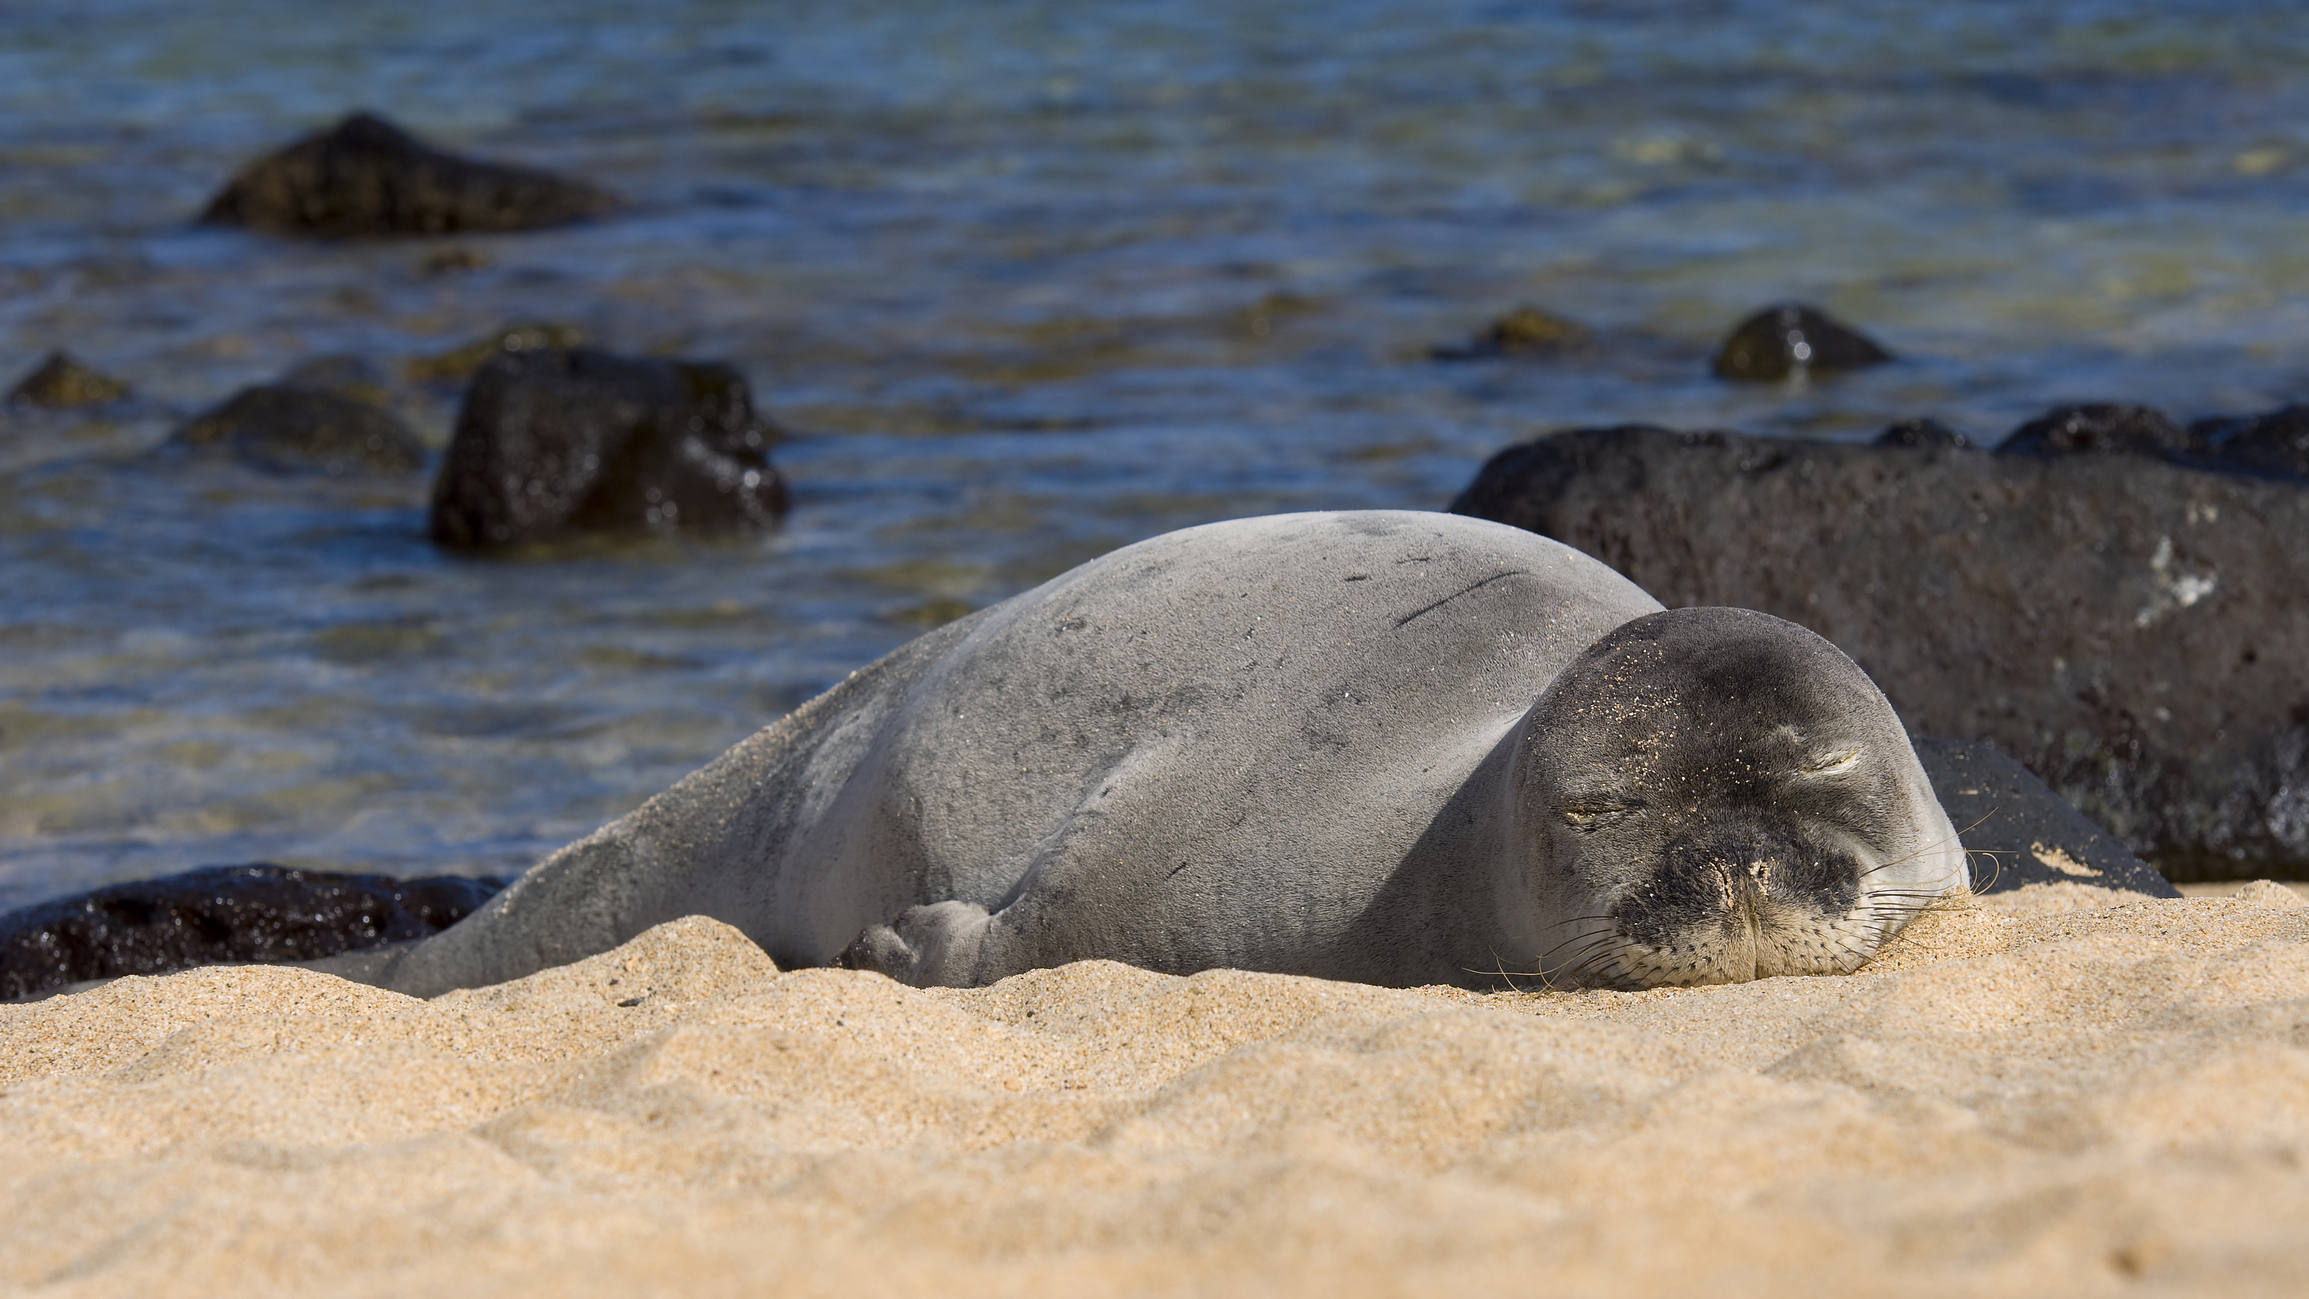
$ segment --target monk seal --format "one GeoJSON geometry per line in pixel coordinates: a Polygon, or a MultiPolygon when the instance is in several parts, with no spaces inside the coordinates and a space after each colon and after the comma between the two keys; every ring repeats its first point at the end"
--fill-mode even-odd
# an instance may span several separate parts
{"type": "Polygon", "coordinates": [[[1597,560],[1537,534],[1462,516],[1392,511],[1282,515],[1193,527],[1123,548],[898,648],[604,829],[557,852],[457,926],[396,952],[335,960],[329,968],[416,995],[501,981],[607,950],[656,923],[700,912],[739,927],[785,967],[851,964],[919,985],[974,985],[1082,958],[1108,958],[1167,973],[1227,967],[1384,984],[1648,986],[1850,971],[1928,900],[1968,885],[1964,853],[1885,697],[1851,660],[1813,632],[1758,612],[1709,608],[1669,610],[1597,560]]]}

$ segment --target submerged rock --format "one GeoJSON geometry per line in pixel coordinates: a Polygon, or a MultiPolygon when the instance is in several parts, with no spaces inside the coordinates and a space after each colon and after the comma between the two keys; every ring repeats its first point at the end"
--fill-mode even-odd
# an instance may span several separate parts
{"type": "Polygon", "coordinates": [[[373,369],[354,358],[329,357],[305,363],[277,383],[244,388],[220,404],[194,417],[172,435],[168,445],[194,450],[223,452],[250,466],[278,473],[319,473],[335,476],[410,473],[422,466],[426,451],[416,435],[385,404],[391,395],[373,369]]]}
{"type": "Polygon", "coordinates": [[[483,269],[491,264],[491,258],[475,249],[466,247],[451,247],[428,254],[419,261],[417,269],[420,274],[429,278],[462,273],[483,269]]]}
{"type": "Polygon", "coordinates": [[[1971,856],[1975,893],[2007,892],[2027,885],[2070,882],[2170,898],[2181,895],[2166,878],[2060,797],[2019,763],[1986,743],[1920,737],[1913,745],[1939,800],[1971,856]]]}
{"type": "Polygon", "coordinates": [[[1593,337],[1587,327],[1575,321],[1553,315],[1530,306],[1522,306],[1495,320],[1463,347],[1438,347],[1433,354],[1439,359],[1455,360],[1503,356],[1538,356],[1557,355],[1583,346],[1593,337]]]}
{"type": "Polygon", "coordinates": [[[1670,605],[1732,605],[1761,609],[1816,629],[1850,654],[1884,690],[1912,733],[1989,740],[2174,880],[2309,871],[2309,600],[2309,491],[2298,485],[2126,455],[1986,455],[1962,449],[1852,446],[1629,427],[1563,433],[1500,451],[1450,508],[1551,535],[1605,561],[1670,605]]]}
{"type": "Polygon", "coordinates": [[[85,365],[62,350],[50,352],[43,362],[25,375],[8,392],[8,402],[56,409],[73,408],[107,403],[125,398],[131,392],[128,384],[85,365]]]}
{"type": "Polygon", "coordinates": [[[1777,381],[1801,374],[1846,371],[1890,361],[1893,355],[1867,337],[1809,304],[1789,303],[1768,307],[1741,321],[1716,355],[1712,368],[1718,377],[1738,381],[1777,381]]]}
{"type": "Polygon", "coordinates": [[[430,535],[441,544],[459,547],[496,546],[585,531],[750,532],[771,528],[787,506],[785,488],[766,452],[776,432],[755,414],[744,378],[727,365],[625,357],[590,349],[499,352],[473,376],[433,492],[430,535]]]}
{"type": "Polygon", "coordinates": [[[285,386],[329,392],[381,408],[389,408],[395,398],[390,380],[377,365],[363,357],[347,354],[325,354],[299,362],[278,381],[285,386]]]}
{"type": "Polygon", "coordinates": [[[356,112],[326,132],[307,137],[246,167],[211,201],[199,220],[205,224],[238,226],[274,234],[331,238],[339,237],[521,231],[574,223],[609,211],[616,202],[607,192],[586,183],[527,168],[477,161],[433,149],[379,116],[356,112]]]}
{"type": "Polygon", "coordinates": [[[0,916],[0,1000],[24,998],[77,982],[141,974],[157,974],[201,964],[304,962],[381,944],[423,939],[459,921],[504,887],[505,880],[441,876],[403,880],[374,874],[339,874],[259,864],[204,868],[162,878],[115,885],[0,916]]]}
{"type": "Polygon", "coordinates": [[[2129,404],[2095,403],[2059,407],[2016,428],[1995,450],[2001,454],[2125,454],[2156,457],[2188,454],[2193,448],[2189,433],[2156,408],[2129,404]]]}
{"type": "Polygon", "coordinates": [[[465,383],[486,362],[500,354],[583,347],[589,340],[583,328],[563,323],[530,321],[510,324],[475,342],[406,363],[404,373],[412,380],[422,382],[465,383]]]}

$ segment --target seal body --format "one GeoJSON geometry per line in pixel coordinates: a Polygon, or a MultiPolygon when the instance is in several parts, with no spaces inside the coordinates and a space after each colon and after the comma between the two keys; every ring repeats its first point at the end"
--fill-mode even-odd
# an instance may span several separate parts
{"type": "Polygon", "coordinates": [[[1629,986],[1851,969],[1924,898],[1965,884],[1963,856],[1888,705],[1856,667],[1812,632],[1746,610],[1667,611],[1598,561],[1536,534],[1454,515],[1364,512],[1275,516],[1190,528],[1122,549],[899,648],[628,815],[542,862],[469,919],[432,939],[339,971],[420,995],[502,980],[606,950],[655,923],[699,912],[738,926],[785,966],[855,964],[919,984],[969,985],[1076,959],[1108,958],[1171,973],[1226,966],[1378,983],[1494,986],[1529,975],[1629,986]]]}

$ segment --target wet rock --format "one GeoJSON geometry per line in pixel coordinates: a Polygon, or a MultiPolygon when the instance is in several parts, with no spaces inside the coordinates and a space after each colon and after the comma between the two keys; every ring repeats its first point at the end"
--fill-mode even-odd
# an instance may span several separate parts
{"type": "Polygon", "coordinates": [[[480,340],[438,354],[408,362],[403,371],[411,380],[421,382],[464,383],[490,359],[502,353],[517,353],[582,347],[589,341],[584,329],[563,323],[533,321],[510,324],[480,340]]]}
{"type": "Polygon", "coordinates": [[[1882,446],[1927,447],[1933,446],[1963,448],[1973,445],[1968,437],[1931,418],[1904,419],[1887,427],[1876,440],[1876,444],[1882,446]]]}
{"type": "Polygon", "coordinates": [[[1738,381],[1780,381],[1800,374],[1848,371],[1888,361],[1894,357],[1877,343],[1811,305],[1788,303],[1768,307],[1741,321],[1723,345],[1712,364],[1717,377],[1738,381]]]}
{"type": "Polygon", "coordinates": [[[766,453],[776,431],[755,414],[744,378],[727,365],[625,357],[588,349],[499,352],[474,375],[433,493],[431,535],[440,544],[459,547],[495,546],[588,531],[751,532],[771,528],[786,508],[785,488],[766,453]]]}
{"type": "Polygon", "coordinates": [[[484,254],[474,249],[463,247],[452,247],[428,254],[418,262],[418,273],[429,278],[480,270],[490,265],[490,259],[484,254]]]}
{"type": "Polygon", "coordinates": [[[168,445],[198,452],[221,452],[254,467],[277,473],[318,473],[333,476],[404,474],[422,467],[425,448],[408,426],[386,406],[391,394],[373,368],[353,358],[328,357],[301,366],[277,383],[244,388],[221,404],[194,417],[172,435],[168,445]]]}
{"type": "Polygon", "coordinates": [[[1587,344],[1592,336],[1588,328],[1577,322],[1550,314],[1529,305],[1518,308],[1495,320],[1465,346],[1437,348],[1433,354],[1439,359],[1474,359],[1502,356],[1549,356],[1575,350],[1587,344]]]}
{"type": "Polygon", "coordinates": [[[246,167],[211,201],[199,220],[205,224],[237,226],[274,234],[325,238],[521,231],[567,224],[602,214],[615,205],[612,196],[594,186],[541,171],[468,159],[433,149],[379,116],[357,112],[326,132],[307,137],[246,167]]]}
{"type": "Polygon", "coordinates": [[[2006,892],[2031,884],[2073,882],[2170,898],[2181,894],[2156,870],[2075,809],[2020,764],[1991,745],[1968,741],[1920,738],[1913,745],[1938,798],[1971,855],[1975,892],[2006,892]]]}
{"type": "Polygon", "coordinates": [[[2206,453],[2215,464],[2247,472],[2309,481],[2309,406],[2291,405],[2257,416],[2206,420],[2190,425],[2189,433],[2192,446],[2206,453]]]}
{"type": "Polygon", "coordinates": [[[0,1000],[29,997],[77,982],[140,974],[156,974],[199,965],[304,961],[383,944],[427,938],[461,919],[503,888],[506,881],[490,878],[434,877],[406,880],[371,874],[338,874],[259,864],[205,868],[157,879],[120,884],[0,915],[0,1000]]]}
{"type": "Polygon", "coordinates": [[[58,409],[104,404],[126,398],[131,391],[128,384],[85,365],[59,349],[50,353],[41,364],[25,375],[8,392],[8,402],[58,409]]]}
{"type": "Polygon", "coordinates": [[[394,400],[394,392],[389,379],[377,365],[363,357],[344,354],[327,354],[301,361],[281,378],[280,385],[329,392],[381,408],[389,408],[394,400]]]}
{"type": "Polygon", "coordinates": [[[1629,427],[1557,434],[1496,454],[1451,508],[1549,534],[1605,561],[1668,604],[1755,607],[1815,628],[1852,655],[1884,690],[1912,733],[1989,740],[2173,880],[2309,871],[2309,601],[2309,488],[2134,456],[2004,456],[1957,449],[1851,446],[1629,427]]]}
{"type": "Polygon", "coordinates": [[[2059,407],[2016,428],[1996,449],[1999,454],[2125,454],[2156,457],[2188,454],[2193,448],[2189,433],[2156,408],[2125,404],[2099,403],[2059,407]]]}

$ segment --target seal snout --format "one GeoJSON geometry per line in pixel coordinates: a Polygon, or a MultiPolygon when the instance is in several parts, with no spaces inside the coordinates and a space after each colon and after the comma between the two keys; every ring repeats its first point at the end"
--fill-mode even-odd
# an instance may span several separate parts
{"type": "Polygon", "coordinates": [[[1854,857],[1774,827],[1734,824],[1682,836],[1667,845],[1654,872],[1612,907],[1609,914],[1619,941],[1612,955],[1621,980],[1641,986],[1735,982],[1783,974],[1841,973],[1856,967],[1867,953],[1852,931],[1851,918],[1861,892],[1861,867],[1854,857]]]}

